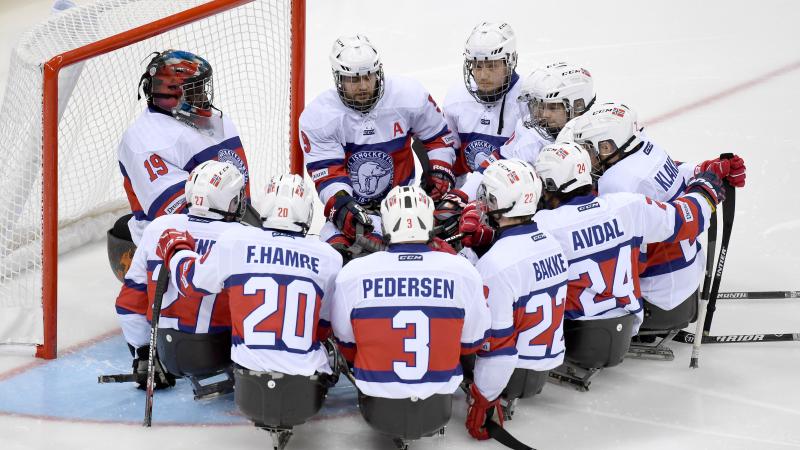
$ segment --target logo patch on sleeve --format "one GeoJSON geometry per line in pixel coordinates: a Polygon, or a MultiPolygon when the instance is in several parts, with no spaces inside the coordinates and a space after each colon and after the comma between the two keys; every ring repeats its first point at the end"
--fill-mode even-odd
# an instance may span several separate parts
{"type": "Polygon", "coordinates": [[[324,177],[328,176],[329,172],[328,168],[324,168],[314,172],[311,174],[312,181],[317,181],[324,177]]]}
{"type": "Polygon", "coordinates": [[[677,202],[680,206],[684,219],[688,224],[688,222],[692,222],[694,221],[694,217],[689,205],[682,201],[681,202],[677,202]]]}

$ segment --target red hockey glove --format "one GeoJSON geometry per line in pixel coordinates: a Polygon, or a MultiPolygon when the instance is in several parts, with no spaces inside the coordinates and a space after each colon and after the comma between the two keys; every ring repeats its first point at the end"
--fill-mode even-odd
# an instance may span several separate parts
{"type": "Polygon", "coordinates": [[[442,252],[451,254],[456,255],[457,253],[453,247],[449,243],[435,236],[427,245],[434,251],[442,252]]]}
{"type": "Polygon", "coordinates": [[[341,191],[329,199],[326,204],[324,212],[327,218],[341,231],[343,235],[349,239],[354,239],[357,234],[371,232],[373,228],[371,220],[368,216],[366,210],[360,205],[355,200],[352,196],[343,191],[341,191]]]}
{"type": "Polygon", "coordinates": [[[195,239],[186,231],[179,231],[175,229],[166,229],[161,235],[157,245],[156,252],[157,256],[168,264],[170,260],[175,253],[180,250],[194,250],[195,246],[195,239]]]}
{"type": "Polygon", "coordinates": [[[711,204],[715,206],[722,202],[725,198],[725,189],[719,177],[712,171],[699,173],[687,183],[686,193],[695,192],[705,196],[711,204]]]}
{"type": "Polygon", "coordinates": [[[481,440],[486,440],[490,438],[488,431],[484,425],[490,420],[496,410],[500,426],[502,427],[504,418],[502,408],[500,404],[500,397],[492,401],[487,400],[480,392],[474,383],[470,387],[470,392],[468,409],[466,421],[466,427],[470,435],[476,439],[481,440]]]}
{"type": "Polygon", "coordinates": [[[455,180],[451,165],[441,161],[433,160],[430,161],[431,167],[426,180],[426,191],[435,202],[440,200],[452,188],[455,183],[455,180]]]}
{"type": "Polygon", "coordinates": [[[462,244],[467,247],[479,248],[490,246],[494,238],[494,229],[487,224],[486,209],[486,205],[478,201],[469,203],[464,209],[459,220],[459,233],[463,234],[462,244]]]}
{"type": "Polygon", "coordinates": [[[730,159],[722,159],[718,158],[706,161],[695,167],[694,174],[697,175],[702,172],[711,171],[720,178],[726,180],[734,187],[739,188],[745,186],[746,178],[746,168],[744,160],[739,155],[735,155],[730,159]]]}

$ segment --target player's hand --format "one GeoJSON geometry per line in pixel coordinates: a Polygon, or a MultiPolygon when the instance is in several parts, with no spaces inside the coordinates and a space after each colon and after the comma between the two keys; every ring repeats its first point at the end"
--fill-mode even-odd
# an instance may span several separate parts
{"type": "Polygon", "coordinates": [[[464,246],[476,248],[487,247],[493,242],[495,231],[487,222],[486,211],[486,205],[480,201],[475,201],[468,204],[462,212],[459,222],[459,233],[463,233],[464,237],[461,242],[464,246]]]}
{"type": "Polygon", "coordinates": [[[427,245],[434,251],[442,252],[451,254],[456,255],[457,253],[453,247],[448,243],[442,239],[435,236],[427,245]]]}
{"type": "Polygon", "coordinates": [[[709,171],[714,173],[718,177],[727,181],[732,186],[738,188],[745,186],[746,178],[746,168],[744,160],[739,155],[735,155],[729,159],[722,159],[718,158],[706,161],[696,166],[694,172],[696,176],[700,173],[709,171]]]}
{"type": "Polygon", "coordinates": [[[706,171],[698,174],[687,183],[686,193],[695,192],[699,193],[707,198],[710,203],[715,206],[722,202],[725,198],[725,188],[720,179],[713,171],[706,171]]]}
{"type": "Polygon", "coordinates": [[[194,250],[195,246],[195,239],[186,231],[179,231],[175,229],[166,229],[161,235],[157,245],[156,252],[157,256],[168,264],[170,260],[175,253],[180,250],[194,250]]]}
{"type": "Polygon", "coordinates": [[[499,421],[501,427],[504,419],[502,408],[500,404],[500,397],[492,401],[487,400],[480,392],[474,383],[470,385],[470,392],[468,409],[466,421],[466,427],[470,435],[476,439],[481,440],[486,440],[490,438],[488,431],[484,426],[492,417],[496,411],[499,421]]]}
{"type": "Polygon", "coordinates": [[[451,190],[455,183],[455,180],[451,165],[440,161],[433,160],[430,162],[431,167],[426,180],[426,191],[434,202],[441,200],[446,193],[451,190]]]}
{"type": "Polygon", "coordinates": [[[371,232],[373,228],[372,222],[364,208],[356,202],[352,196],[343,191],[341,191],[328,200],[325,207],[325,215],[341,232],[344,236],[351,240],[355,238],[357,234],[365,234],[371,232]]]}

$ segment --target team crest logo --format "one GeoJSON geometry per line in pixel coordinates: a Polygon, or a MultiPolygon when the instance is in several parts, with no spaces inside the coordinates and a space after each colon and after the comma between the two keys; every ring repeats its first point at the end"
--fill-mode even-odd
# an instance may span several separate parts
{"type": "Polygon", "coordinates": [[[390,189],[394,173],[394,165],[391,156],[383,152],[377,151],[365,151],[353,154],[348,161],[348,170],[357,200],[362,203],[377,198],[381,196],[390,189]]]}
{"type": "Polygon", "coordinates": [[[464,151],[468,167],[473,170],[480,168],[483,162],[491,163],[496,159],[491,155],[496,149],[496,147],[490,143],[484,140],[474,140],[468,144],[464,151]]]}
{"type": "Polygon", "coordinates": [[[218,153],[218,161],[223,162],[229,163],[238,169],[240,173],[242,173],[244,177],[245,184],[247,184],[249,177],[247,169],[243,161],[239,156],[234,150],[226,149],[221,149],[218,153]]]}

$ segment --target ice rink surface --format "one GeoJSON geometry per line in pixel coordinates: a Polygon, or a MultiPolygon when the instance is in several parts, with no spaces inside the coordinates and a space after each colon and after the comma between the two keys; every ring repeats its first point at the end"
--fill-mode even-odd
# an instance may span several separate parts
{"type": "MultiPolygon", "coordinates": [[[[636,109],[650,136],[678,160],[696,162],[730,151],[743,155],[748,165],[747,187],[738,192],[736,218],[721,290],[800,290],[800,206],[794,192],[800,155],[795,122],[800,112],[800,4],[793,1],[548,2],[534,1],[344,1],[308,0],[306,101],[333,85],[326,57],[335,36],[356,31],[367,34],[382,54],[386,76],[400,74],[418,78],[440,103],[449,87],[461,82],[462,45],[472,27],[482,20],[508,21],[517,32],[521,76],[539,64],[565,60],[583,65],[593,73],[599,101],[619,100],[636,109]]],[[[800,390],[795,380],[800,364],[800,342],[704,345],[699,370],[688,369],[690,347],[672,342],[677,358],[671,362],[629,360],[596,376],[589,392],[581,393],[563,386],[547,385],[540,396],[521,402],[507,430],[537,449],[800,449],[800,390]]],[[[116,324],[113,302],[120,286],[108,269],[104,240],[62,255],[59,262],[59,360],[46,363],[33,359],[28,351],[0,348],[0,449],[230,449],[269,449],[268,436],[237,415],[230,398],[194,403],[186,385],[156,398],[154,428],[147,430],[138,425],[143,395],[129,386],[97,386],[96,374],[127,370],[130,363],[116,324]]],[[[316,420],[297,428],[289,449],[391,449],[392,443],[370,430],[355,409],[352,388],[345,383],[334,392],[324,412],[316,420]]],[[[777,333],[800,332],[800,299],[719,303],[712,334],[777,333]]],[[[20,33],[46,16],[51,0],[0,0],[0,92],[5,87],[9,50],[20,33]]],[[[463,397],[459,397],[445,438],[419,440],[412,449],[502,448],[497,443],[471,441],[463,427],[463,397]]]]}

